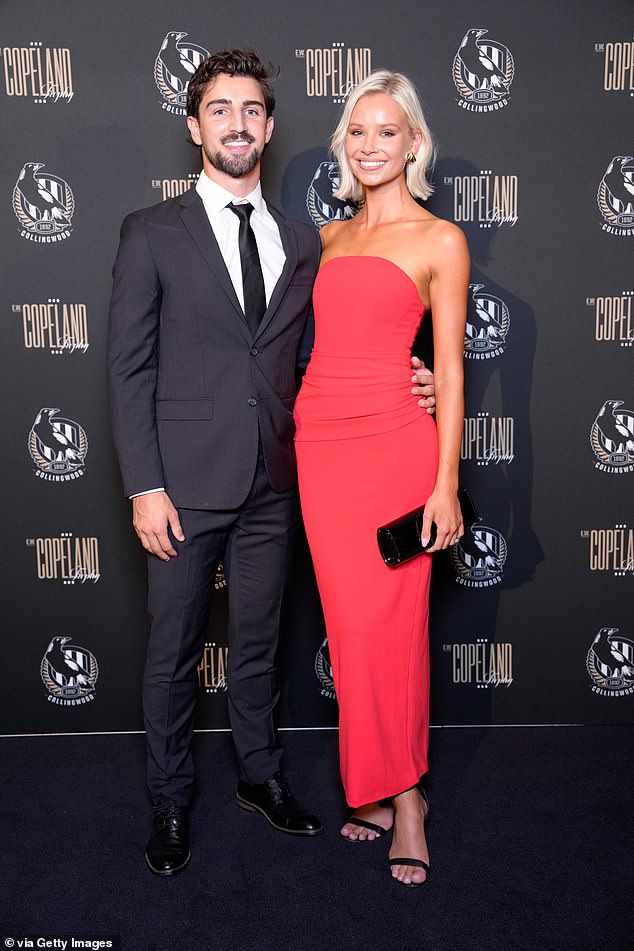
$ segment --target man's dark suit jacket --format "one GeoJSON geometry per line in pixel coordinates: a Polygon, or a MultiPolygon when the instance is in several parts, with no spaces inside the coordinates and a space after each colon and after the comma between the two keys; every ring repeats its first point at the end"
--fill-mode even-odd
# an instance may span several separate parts
{"type": "Polygon", "coordinates": [[[193,188],[185,194],[127,216],[122,225],[120,245],[113,271],[114,283],[110,314],[108,361],[114,438],[127,496],[163,486],[177,507],[226,510],[240,507],[250,490],[256,466],[260,438],[270,485],[278,492],[291,488],[296,479],[292,411],[296,390],[295,373],[299,342],[311,337],[310,301],[321,248],[317,234],[310,226],[290,220],[268,205],[277,223],[287,260],[255,337],[249,330],[199,195],[193,188]]]}

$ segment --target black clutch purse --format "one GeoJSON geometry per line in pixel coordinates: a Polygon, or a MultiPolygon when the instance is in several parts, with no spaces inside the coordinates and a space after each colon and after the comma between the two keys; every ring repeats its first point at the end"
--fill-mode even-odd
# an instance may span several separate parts
{"type": "MultiPolygon", "coordinates": [[[[379,550],[383,559],[388,566],[394,568],[408,560],[422,553],[435,543],[437,527],[432,523],[428,545],[422,547],[421,538],[424,507],[423,506],[377,529],[377,539],[379,550]]],[[[458,490],[458,498],[465,528],[476,523],[480,519],[472,499],[468,491],[460,486],[458,490]]]]}

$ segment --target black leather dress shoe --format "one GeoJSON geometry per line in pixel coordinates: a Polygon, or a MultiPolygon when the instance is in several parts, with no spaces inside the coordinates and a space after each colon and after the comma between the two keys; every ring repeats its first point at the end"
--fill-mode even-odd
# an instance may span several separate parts
{"type": "Polygon", "coordinates": [[[250,784],[242,781],[238,783],[237,796],[238,805],[249,811],[259,811],[275,829],[296,835],[313,836],[323,832],[323,826],[317,817],[309,813],[292,795],[279,772],[261,784],[250,784]]]}
{"type": "Polygon", "coordinates": [[[188,810],[171,803],[162,803],[154,807],[152,831],[148,840],[145,856],[147,864],[152,872],[161,876],[169,876],[177,873],[186,867],[191,857],[189,838],[188,810]]]}

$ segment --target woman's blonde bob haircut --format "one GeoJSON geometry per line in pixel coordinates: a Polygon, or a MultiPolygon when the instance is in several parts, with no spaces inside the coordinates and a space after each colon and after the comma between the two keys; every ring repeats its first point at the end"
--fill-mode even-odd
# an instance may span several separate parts
{"type": "Polygon", "coordinates": [[[351,90],[338,124],[331,138],[331,151],[340,168],[340,185],[333,195],[338,198],[359,201],[363,196],[363,188],[353,173],[345,153],[347,131],[355,105],[364,96],[381,93],[388,95],[398,103],[404,111],[411,132],[420,131],[422,139],[414,164],[406,164],[403,155],[407,188],[414,198],[426,199],[433,193],[433,187],[427,177],[435,159],[435,147],[415,87],[403,74],[377,69],[351,90]]]}

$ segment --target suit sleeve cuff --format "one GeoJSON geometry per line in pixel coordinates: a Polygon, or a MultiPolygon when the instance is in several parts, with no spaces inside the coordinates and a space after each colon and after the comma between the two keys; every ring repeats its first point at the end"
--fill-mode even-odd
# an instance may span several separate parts
{"type": "Polygon", "coordinates": [[[166,488],[162,487],[157,487],[159,488],[155,488],[134,494],[128,497],[131,500],[135,498],[154,493],[159,492],[164,492],[166,488]]]}

